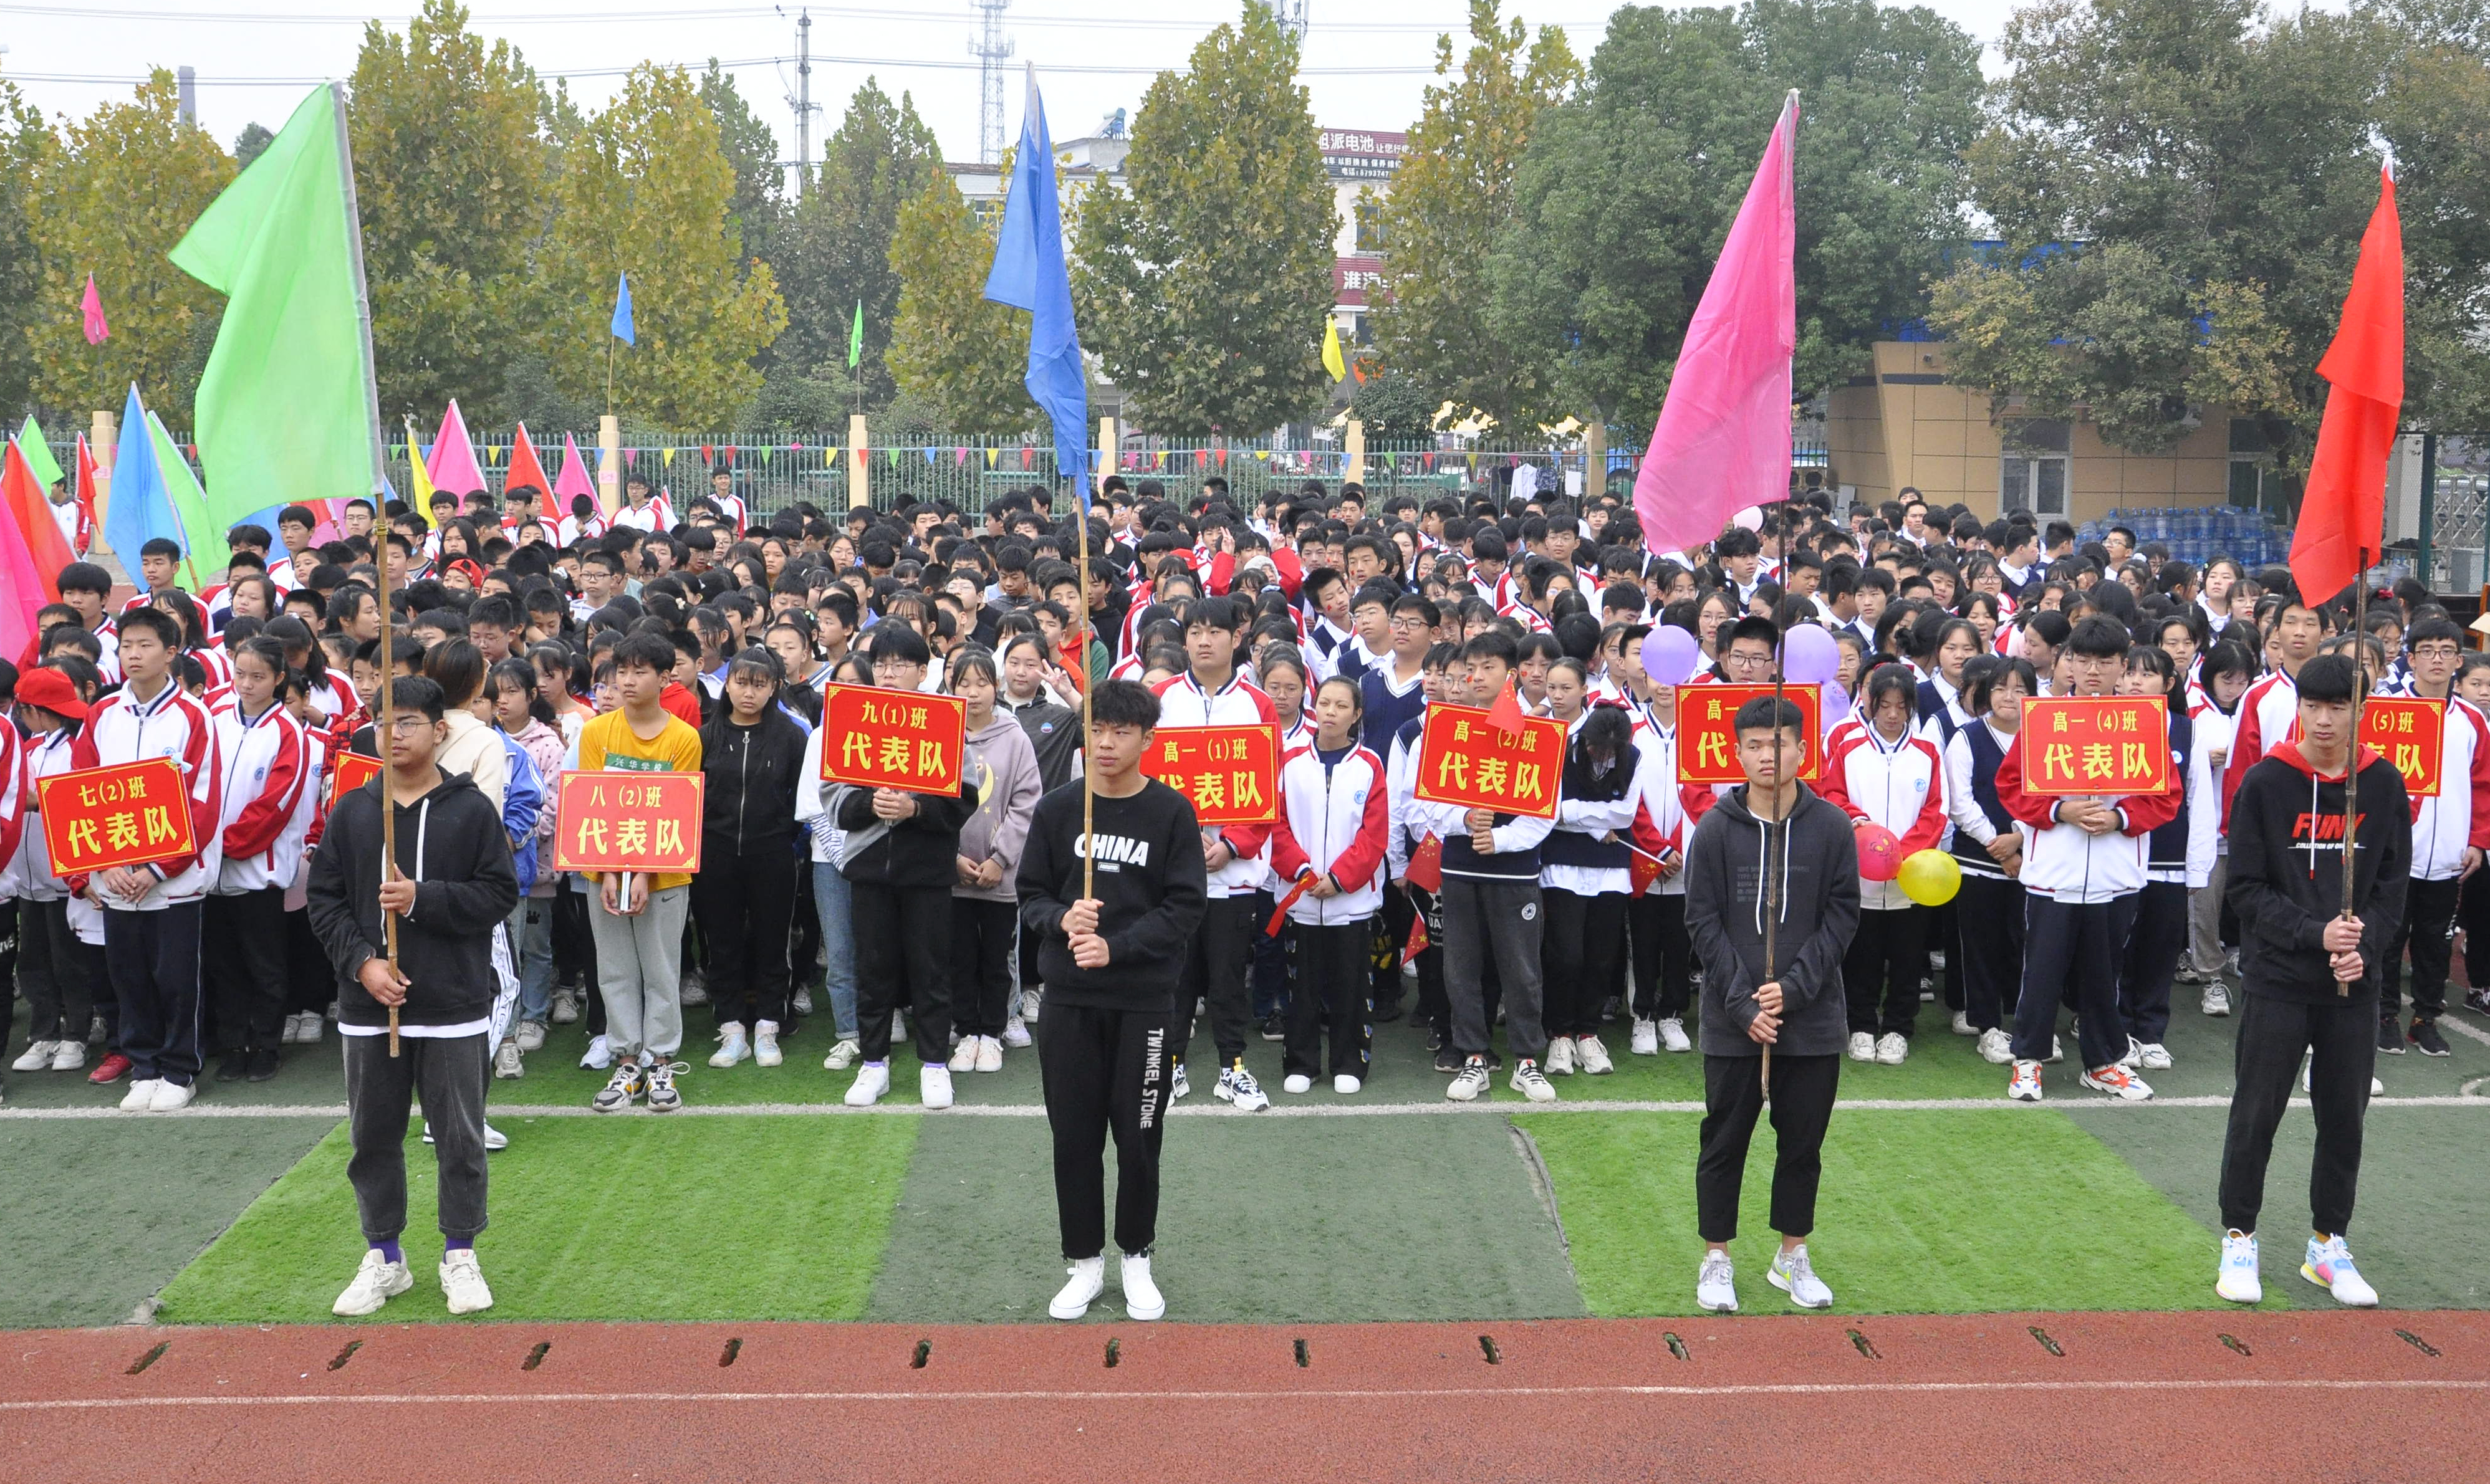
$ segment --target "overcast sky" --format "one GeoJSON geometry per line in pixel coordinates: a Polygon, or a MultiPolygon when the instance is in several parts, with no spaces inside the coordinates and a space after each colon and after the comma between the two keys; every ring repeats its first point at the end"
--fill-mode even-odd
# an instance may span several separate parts
{"type": "MultiPolygon", "coordinates": [[[[306,0],[56,0],[43,4],[0,4],[0,67],[46,115],[84,115],[107,98],[125,96],[149,66],[196,68],[200,122],[228,145],[247,123],[278,127],[310,85],[350,74],[365,17],[399,26],[415,7],[402,1],[368,10],[306,0]]],[[[667,0],[486,0],[472,7],[471,26],[484,37],[509,39],[542,75],[567,77],[572,97],[593,107],[609,100],[628,67],[645,59],[697,67],[712,55],[730,65],[746,99],[779,137],[782,159],[795,159],[796,3],[692,6],[667,0]]],[[[854,0],[846,6],[810,5],[815,158],[854,85],[874,74],[889,92],[910,91],[952,160],[976,158],[979,74],[968,50],[981,20],[966,0],[854,0]]],[[[1154,71],[1179,67],[1200,36],[1238,12],[1231,0],[1015,0],[1003,16],[1016,58],[1037,63],[1057,139],[1090,133],[1115,108],[1135,108],[1154,71]]],[[[1436,33],[1464,24],[1462,0],[1311,0],[1305,76],[1317,123],[1326,128],[1402,130],[1418,111],[1436,33]]],[[[1609,8],[1593,0],[1546,0],[1550,9],[1520,12],[1530,24],[1563,23],[1580,55],[1597,46],[1609,8]]],[[[1933,0],[1933,8],[1990,43],[2012,7],[2008,0],[1933,0]]],[[[1006,88],[1006,136],[1019,131],[1020,88],[1006,88]]]]}

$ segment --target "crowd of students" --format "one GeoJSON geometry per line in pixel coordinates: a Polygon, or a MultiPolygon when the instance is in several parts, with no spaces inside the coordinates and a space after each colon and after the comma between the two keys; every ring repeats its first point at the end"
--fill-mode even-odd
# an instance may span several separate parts
{"type": "Polygon", "coordinates": [[[1016,879],[1035,805],[1074,772],[1082,691],[1111,676],[1146,683],[1167,726],[1269,724],[1282,739],[1276,820],[1202,831],[1208,902],[1186,947],[1170,1089],[1259,1110],[1271,1097],[1244,1063],[1250,1038],[1281,1042],[1285,1095],[1358,1093],[1412,977],[1417,1019],[1453,1099],[1479,1098],[1499,1070],[1529,1099],[1612,1070],[1619,1022],[1632,1055],[1691,1051],[1700,961],[1686,920],[1685,845],[1727,787],[1677,783],[1677,704],[1687,686],[1771,679],[1791,626],[1820,625],[1839,648],[1817,792],[1850,817],[1959,863],[1960,896],[1934,909],[1870,879],[1840,967],[1848,1059],[1904,1062],[1930,999],[2032,1100],[2072,1039],[2078,1086],[2131,1099],[2165,1067],[2174,981],[2199,985],[2203,1013],[2229,1013],[2238,924],[2224,904],[2224,812],[2247,768],[2293,733],[2294,676],[2318,653],[2357,649],[2378,690],[2447,699],[2447,789],[2417,804],[2410,911],[2393,948],[2412,961],[2409,1021],[2396,971],[2382,995],[2377,1049],[2443,1055],[2451,927],[2480,928],[2490,896],[2474,878],[2490,836],[2490,661],[2419,591],[2372,602],[2364,637],[2273,572],[2178,562],[2122,530],[2079,549],[2068,525],[1932,511],[1915,497],[1836,516],[1818,492],[1693,553],[1649,553],[1619,496],[1386,499],[1314,483],[1240,507],[1216,478],[1188,493],[1109,479],[1094,511],[1087,633],[1073,528],[1041,486],[967,513],[940,503],[825,513],[801,504],[752,524],[724,473],[680,512],[636,477],[618,515],[546,518],[535,491],[438,499],[431,516],[355,501],[327,541],[307,508],[233,530],[221,583],[187,593],[169,542],[135,554],[144,587],[114,612],[103,568],[70,566],[35,648],[8,670],[17,726],[0,729],[0,897],[18,919],[14,985],[32,1012],[14,1072],[80,1072],[135,1110],[179,1110],[208,1082],[275,1076],[288,1047],[322,1041],[341,998],[305,895],[341,754],[378,755],[370,712],[386,678],[420,674],[442,692],[442,769],[467,777],[503,821],[521,892],[500,936],[515,993],[495,1019],[494,1071],[518,1078],[554,1026],[585,1020],[600,1110],[679,1108],[683,1057],[777,1067],[805,1020],[854,1105],[889,1095],[895,1032],[912,1040],[924,1106],[1029,1043],[1045,989],[1016,879]],[[162,755],[185,766],[198,853],[67,882],[49,872],[33,780],[77,767],[162,755]],[[2172,786],[2151,797],[2058,803],[2022,790],[2014,739],[2028,699],[2107,693],[2167,698],[2172,786]],[[574,768],[704,772],[702,870],[627,879],[553,870],[558,781],[574,768]],[[1433,804],[1414,796],[1428,705],[1491,703],[1508,688],[1571,737],[1553,819],[1433,804]],[[968,708],[968,779],[956,798],[821,784],[821,688],[830,683],[949,692],[968,708]],[[379,648],[384,592],[397,636],[379,648]]]}

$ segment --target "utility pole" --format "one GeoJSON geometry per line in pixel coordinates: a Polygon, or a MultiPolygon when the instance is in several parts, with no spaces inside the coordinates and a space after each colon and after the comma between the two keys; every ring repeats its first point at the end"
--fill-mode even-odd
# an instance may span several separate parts
{"type": "Polygon", "coordinates": [[[969,53],[980,59],[980,101],[979,162],[993,164],[999,163],[1004,139],[1003,64],[1014,55],[1014,44],[1002,32],[1002,14],[1010,0],[970,0],[971,6],[984,15],[980,35],[969,44],[969,53]]]}
{"type": "Polygon", "coordinates": [[[798,97],[794,100],[798,148],[798,171],[797,193],[799,200],[809,192],[810,162],[809,146],[810,120],[816,109],[809,98],[809,12],[803,11],[798,15],[798,97]]]}

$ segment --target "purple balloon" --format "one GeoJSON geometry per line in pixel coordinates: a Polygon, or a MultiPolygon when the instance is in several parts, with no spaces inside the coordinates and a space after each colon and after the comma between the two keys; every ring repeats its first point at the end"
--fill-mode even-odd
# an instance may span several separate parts
{"type": "Polygon", "coordinates": [[[1700,667],[1699,647],[1695,636],[1684,629],[1668,623],[1653,629],[1646,639],[1641,653],[1641,667],[1654,683],[1675,687],[1691,678],[1700,667]]]}
{"type": "Polygon", "coordinates": [[[1842,721],[1850,717],[1854,705],[1849,696],[1838,682],[1828,681],[1820,685],[1821,725],[1826,736],[1842,721]]]}
{"type": "Polygon", "coordinates": [[[1835,680],[1839,671],[1839,646],[1828,630],[1812,623],[1793,625],[1783,636],[1782,671],[1785,681],[1800,684],[1821,684],[1835,680]]]}

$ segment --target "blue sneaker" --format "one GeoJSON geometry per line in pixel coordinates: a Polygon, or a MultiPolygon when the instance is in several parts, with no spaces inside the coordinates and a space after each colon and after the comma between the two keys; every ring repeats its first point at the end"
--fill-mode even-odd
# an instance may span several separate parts
{"type": "Polygon", "coordinates": [[[2244,1304],[2256,1304],[2262,1297],[2257,1237],[2234,1229],[2227,1232],[2222,1239],[2216,1287],[2217,1296],[2228,1301],[2244,1304]]]}
{"type": "Polygon", "coordinates": [[[2309,1241],[2301,1273],[2309,1282],[2329,1288],[2336,1302],[2355,1307],[2376,1307],[2380,1299],[2376,1291],[2360,1273],[2342,1237],[2338,1234],[2321,1240],[2313,1236],[2309,1241]]]}

